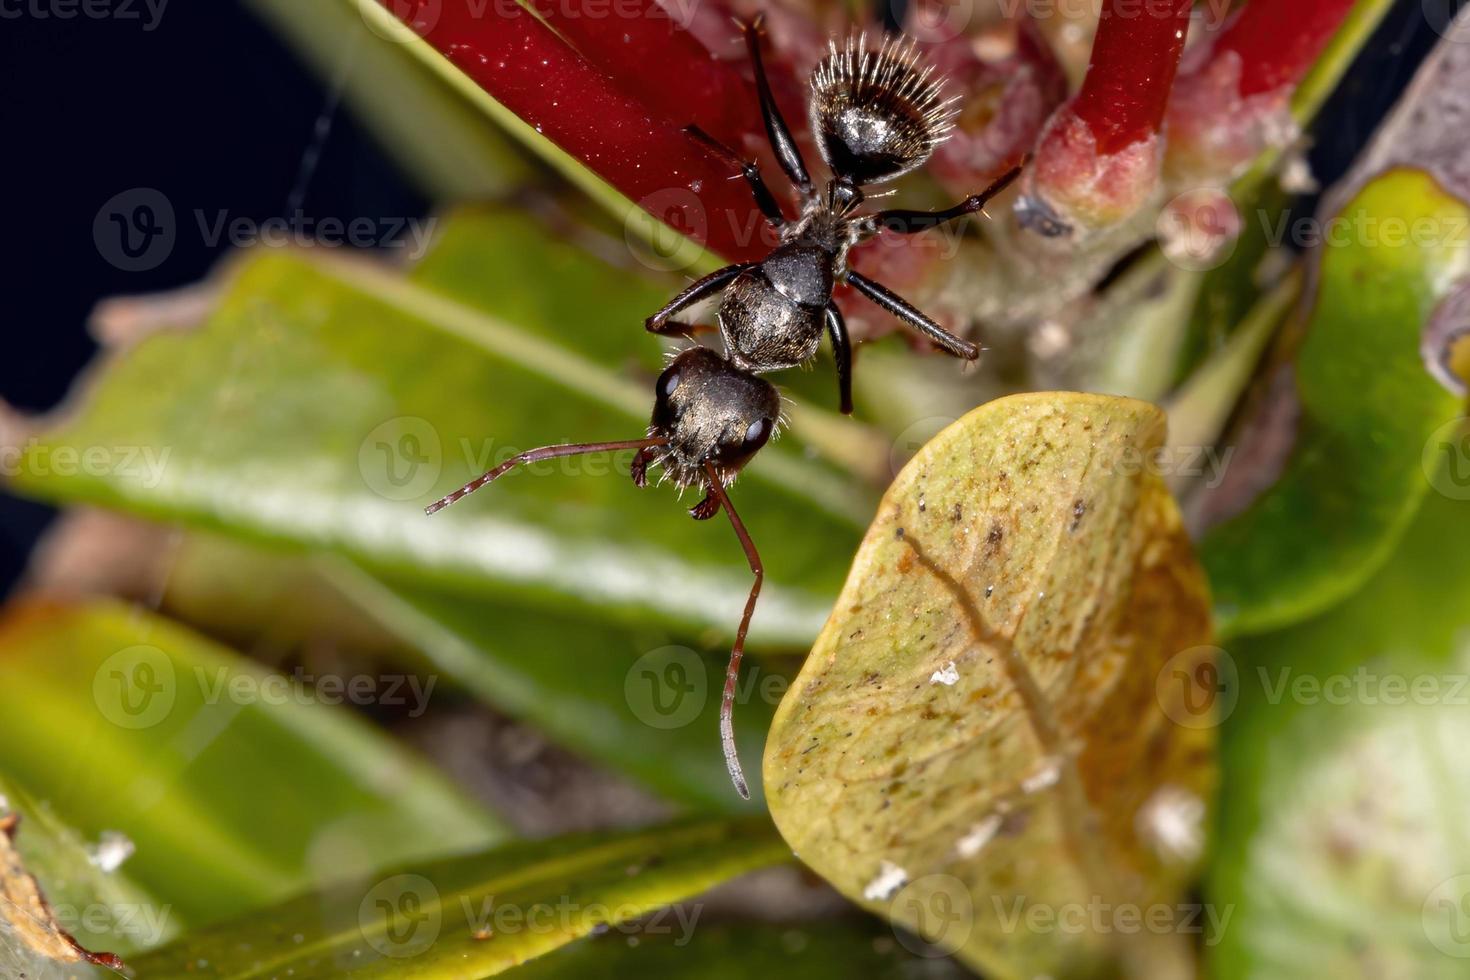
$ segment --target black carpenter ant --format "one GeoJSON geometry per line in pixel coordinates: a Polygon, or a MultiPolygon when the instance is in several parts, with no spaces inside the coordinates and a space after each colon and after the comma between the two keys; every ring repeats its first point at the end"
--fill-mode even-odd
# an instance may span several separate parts
{"type": "Polygon", "coordinates": [[[690,133],[711,149],[739,165],[764,215],[782,231],[783,243],[761,263],[732,266],[693,284],[648,322],[649,329],[663,334],[687,332],[692,328],[668,320],[674,313],[724,289],[720,318],[726,354],[697,345],[678,353],[657,380],[653,412],[645,439],[551,446],[520,453],[426,508],[432,515],[522,464],[569,455],[636,449],[630,476],[643,488],[652,465],[679,488],[700,487],[705,495],[689,512],[697,521],[710,519],[723,508],[745,553],[753,579],[728,663],[720,713],[722,747],[731,778],[741,797],[750,797],[733,739],[733,705],[745,640],[763,580],[762,560],[726,492],[742,468],[769,441],[781,424],[780,395],[759,373],[802,364],[814,354],[825,322],[837,353],[843,411],[850,411],[850,351],[842,318],[831,298],[834,282],[842,278],[955,355],[974,359],[979,349],[951,335],[884,287],[846,268],[847,248],[886,227],[910,233],[974,212],[1015,177],[1013,170],[984,193],[943,212],[889,211],[853,217],[864,197],[858,186],[892,179],[920,165],[950,130],[953,104],[942,100],[928,68],[919,69],[912,46],[886,42],[878,52],[866,51],[860,39],[832,51],[813,73],[812,119],[833,174],[824,197],[816,195],[797,149],[771,97],[759,56],[760,18],[745,28],[768,135],[784,170],[803,196],[802,217],[789,225],[756,168],[696,129],[690,133]]]}
{"type": "Polygon", "coordinates": [[[921,166],[952,131],[957,99],[944,99],[931,66],[922,66],[913,41],[886,39],[877,51],[867,49],[865,36],[850,36],[842,50],[834,43],[811,75],[810,121],[831,176],[824,193],[818,193],[772,95],[763,67],[760,44],[763,15],[743,27],[767,133],[776,158],[800,198],[800,217],[789,222],[754,162],[748,162],[696,126],[685,130],[711,153],[740,170],[765,218],[780,234],[780,244],[761,262],[727,266],[691,284],[645,322],[650,333],[688,335],[698,328],[670,318],[697,303],[722,293],[717,317],[727,356],[736,367],[756,374],[803,365],[815,355],[824,329],[830,337],[838,375],[841,412],[851,413],[851,347],[843,317],[832,297],[835,283],[844,281],[954,357],[975,360],[981,348],[954,336],[893,291],[847,267],[850,247],[886,229],[906,234],[920,232],[979,211],[1021,173],[1016,166],[982,193],[941,211],[888,210],[855,215],[865,198],[860,187],[892,180],[921,166]]]}

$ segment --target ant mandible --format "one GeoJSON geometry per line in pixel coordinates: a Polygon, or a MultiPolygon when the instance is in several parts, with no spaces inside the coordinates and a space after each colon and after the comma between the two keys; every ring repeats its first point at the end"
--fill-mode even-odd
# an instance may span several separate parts
{"type": "Polygon", "coordinates": [[[744,550],[753,578],[727,667],[720,712],[721,741],[727,769],[740,796],[750,798],[733,737],[733,706],[745,641],[763,581],[763,566],[756,547],[726,492],[741,470],[779,429],[781,396],[759,373],[803,364],[815,354],[825,324],[836,353],[842,411],[851,412],[849,341],[842,318],[831,297],[835,282],[844,280],[948,352],[972,360],[980,349],[950,334],[897,295],[846,267],[847,249],[884,229],[912,234],[977,211],[1020,173],[1016,167],[981,194],[943,211],[892,210],[854,216],[864,197],[859,187],[897,178],[922,164],[953,127],[954,103],[943,99],[929,67],[920,68],[913,44],[885,41],[878,52],[867,51],[863,39],[850,39],[840,52],[835,45],[812,73],[811,118],[825,160],[834,174],[823,196],[815,193],[801,156],[771,96],[759,49],[762,17],[744,27],[767,133],[782,168],[802,197],[802,216],[788,223],[757,168],[693,126],[688,133],[710,150],[739,167],[765,217],[781,232],[782,242],[763,262],[731,266],[692,284],[648,321],[648,330],[662,334],[688,333],[694,328],[669,320],[679,311],[723,291],[719,318],[726,354],[696,345],[677,354],[656,381],[654,407],[645,439],[549,446],[518,454],[426,508],[430,516],[493,481],[517,466],[563,456],[634,449],[631,477],[642,488],[653,466],[679,488],[700,487],[705,495],[689,512],[695,520],[708,520],[723,509],[744,550]]]}
{"type": "Polygon", "coordinates": [[[931,65],[922,67],[913,41],[885,39],[878,51],[867,50],[865,36],[850,35],[841,51],[834,42],[811,76],[810,121],[822,155],[832,174],[823,194],[816,191],[802,157],[771,94],[761,55],[762,14],[742,28],[754,72],[764,125],[776,159],[800,197],[800,216],[789,222],[758,168],[694,125],[684,130],[711,153],[741,171],[764,218],[780,233],[780,243],[763,261],[727,266],[691,284],[645,322],[649,332],[687,336],[697,328],[670,318],[700,302],[722,293],[717,318],[727,356],[736,367],[758,374],[805,364],[815,355],[824,329],[829,336],[838,374],[840,411],[851,414],[851,346],[844,319],[832,297],[835,284],[843,281],[951,355],[975,361],[981,348],[954,336],[893,291],[847,267],[848,249],[886,229],[911,235],[979,211],[1018,176],[1022,167],[1014,167],[985,190],[948,209],[936,211],[890,210],[855,215],[865,198],[861,187],[893,180],[921,166],[953,130],[957,98],[944,99],[931,65]]]}

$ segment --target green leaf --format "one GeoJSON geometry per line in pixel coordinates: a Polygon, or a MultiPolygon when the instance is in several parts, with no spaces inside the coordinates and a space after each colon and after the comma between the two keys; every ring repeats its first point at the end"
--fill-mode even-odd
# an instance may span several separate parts
{"type": "MultiPolygon", "coordinates": [[[[550,443],[636,437],[645,430],[652,391],[564,344],[363,263],[264,252],[240,263],[214,315],[196,332],[152,335],[108,364],[70,419],[28,447],[16,484],[49,499],[93,501],[175,522],[306,547],[336,550],[395,580],[538,606],[733,633],[750,580],[736,539],[721,525],[692,526],[668,491],[636,492],[625,476],[627,460],[581,457],[521,471],[430,520],[421,508],[511,451],[550,443]]],[[[870,502],[849,478],[776,445],[765,451],[733,494],[771,572],[752,630],[757,643],[805,644],[820,626],[870,502]]],[[[582,294],[578,324],[603,324],[604,295],[582,294]]],[[[607,329],[626,329],[629,349],[653,339],[614,321],[607,329]]]]}
{"type": "Polygon", "coordinates": [[[901,943],[928,957],[933,952],[911,937],[876,934],[872,929],[843,922],[817,922],[794,925],[696,924],[686,934],[670,923],[666,931],[641,928],[626,936],[613,933],[582,941],[517,969],[516,980],[583,980],[588,977],[638,977],[647,980],[747,980],[753,976],[773,980],[853,980],[960,980],[971,975],[949,959],[916,960],[901,943]]]}
{"type": "Polygon", "coordinates": [[[1219,629],[1226,634],[1259,632],[1301,620],[1351,595],[1388,555],[1427,491],[1420,455],[1433,432],[1457,415],[1457,399],[1427,374],[1419,351],[1421,326],[1466,262],[1466,248],[1453,229],[1465,229],[1470,210],[1420,171],[1397,170],[1372,182],[1343,210],[1322,251],[1315,303],[1296,361],[1296,389],[1302,414],[1290,460],[1282,476],[1243,514],[1210,530],[1199,546],[1215,597],[1219,629]]]}
{"type": "Polygon", "coordinates": [[[1008,397],[983,406],[939,434],[906,466],[885,497],[831,618],[776,716],[764,761],[771,815],[797,855],[848,897],[948,949],[990,977],[1102,973],[1116,960],[1137,976],[1178,976],[1188,959],[1180,936],[1110,927],[1057,927],[1070,908],[1164,905],[1173,912],[1192,874],[1214,781],[1211,731],[1193,721],[1167,669],[1193,671],[1210,660],[1208,606],[1204,582],[1163,481],[1140,463],[1163,442],[1163,413],[1142,402],[1094,395],[1044,394],[1008,397]],[[1032,916],[1051,917],[1051,930],[1033,924],[1032,916]]]}
{"type": "Polygon", "coordinates": [[[1470,504],[1435,493],[1427,500],[1395,554],[1351,600],[1302,625],[1230,646],[1239,680],[1234,710],[1225,723],[1220,845],[1210,879],[1209,900],[1234,915],[1210,957],[1211,974],[1224,980],[1307,976],[1460,978],[1470,962],[1470,840],[1464,817],[1470,806],[1470,770],[1464,765],[1464,747],[1470,740],[1470,605],[1470,504]]]}
{"type": "MultiPolygon", "coordinates": [[[[410,589],[394,589],[366,575],[338,569],[328,575],[368,615],[417,648],[431,669],[512,717],[526,721],[563,746],[631,776],[662,795],[709,811],[764,811],[762,799],[742,800],[733,788],[719,749],[718,711],[729,651],[696,649],[652,625],[626,632],[565,615],[542,614],[410,589]]],[[[757,760],[778,699],[788,686],[788,678],[763,662],[746,662],[737,696],[736,737],[743,759],[757,760]]]]}
{"type": "Polygon", "coordinates": [[[395,860],[418,859],[486,846],[504,836],[495,819],[464,799],[424,763],[344,710],[313,702],[345,699],[346,690],[313,694],[167,621],[127,607],[105,603],[77,606],[34,604],[12,605],[0,624],[0,656],[7,682],[0,686],[0,770],[49,807],[57,818],[91,840],[108,831],[122,832],[138,849],[125,865],[131,881],[166,901],[180,922],[195,924],[227,917],[299,890],[395,860]]]}
{"type": "Polygon", "coordinates": [[[374,875],[354,885],[304,896],[240,920],[191,933],[182,941],[132,963],[141,977],[183,976],[237,980],[289,976],[302,980],[323,977],[410,977],[421,980],[492,976],[605,927],[614,927],[701,892],[744,872],[783,861],[790,855],[763,818],[734,823],[723,821],[678,824],[618,835],[588,835],[513,845],[485,854],[374,875]]]}

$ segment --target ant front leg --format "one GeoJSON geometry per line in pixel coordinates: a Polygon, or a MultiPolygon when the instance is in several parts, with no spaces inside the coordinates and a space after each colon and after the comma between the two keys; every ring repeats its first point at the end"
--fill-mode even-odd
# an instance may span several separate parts
{"type": "Polygon", "coordinates": [[[765,128],[777,161],[792,184],[805,196],[812,194],[812,182],[795,141],[774,99],[764,67],[760,39],[764,26],[763,12],[743,27],[745,41],[753,67],[765,128]]]}
{"type": "Polygon", "coordinates": [[[779,229],[785,225],[786,219],[775,197],[765,182],[756,162],[745,161],[731,148],[711,136],[699,127],[691,125],[685,128],[684,132],[700,144],[710,153],[725,164],[740,170],[752,193],[758,207],[769,223],[779,229]]]}
{"type": "Polygon", "coordinates": [[[704,300],[723,290],[727,285],[742,273],[753,267],[749,264],[738,264],[723,268],[693,283],[678,294],[666,305],[646,320],[646,328],[649,332],[662,335],[687,335],[694,328],[687,324],[673,322],[669,319],[679,312],[704,300]]]}
{"type": "Polygon", "coordinates": [[[913,234],[922,232],[982,210],[988,202],[1008,187],[1022,173],[1022,166],[1017,166],[998,179],[982,193],[970,197],[948,209],[933,211],[894,209],[877,212],[863,219],[863,237],[869,237],[883,230],[888,230],[903,234],[913,234]]]}
{"type": "Polygon", "coordinates": [[[862,294],[911,328],[927,337],[940,348],[954,356],[973,361],[979,357],[980,348],[951,334],[911,304],[882,285],[855,272],[849,271],[847,281],[862,294]]]}
{"type": "Polygon", "coordinates": [[[845,322],[835,303],[829,302],[826,308],[825,315],[837,372],[839,387],[840,410],[842,414],[850,415],[853,410],[851,389],[852,361],[851,345],[845,322]]]}
{"type": "Polygon", "coordinates": [[[635,486],[641,489],[647,486],[647,469],[653,463],[655,452],[653,447],[645,447],[636,453],[630,466],[630,476],[635,486]]]}
{"type": "Polygon", "coordinates": [[[690,517],[698,521],[710,520],[720,511],[720,499],[712,489],[707,491],[703,499],[689,510],[690,517]]]}
{"type": "Polygon", "coordinates": [[[725,511],[733,529],[743,548],[753,579],[727,667],[720,712],[720,727],[722,747],[730,777],[739,795],[744,799],[750,799],[748,785],[739,760],[733,733],[733,708],[738,685],[739,666],[743,656],[745,641],[763,581],[763,565],[753,542],[741,519],[731,504],[719,474],[711,463],[705,463],[704,467],[710,483],[709,493],[725,511]]]}

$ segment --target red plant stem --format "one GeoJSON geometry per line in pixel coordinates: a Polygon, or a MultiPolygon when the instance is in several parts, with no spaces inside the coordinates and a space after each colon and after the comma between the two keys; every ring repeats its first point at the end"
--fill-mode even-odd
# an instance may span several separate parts
{"type": "MultiPolygon", "coordinates": [[[[590,62],[646,106],[679,126],[694,123],[744,154],[744,137],[762,132],[754,86],[740,73],[738,63],[717,58],[679,21],[681,7],[666,6],[654,0],[530,0],[539,14],[590,62]]],[[[743,52],[738,34],[733,36],[732,52],[743,52]]]]}
{"type": "Polygon", "coordinates": [[[1294,88],[1321,53],[1354,6],[1353,0],[1252,0],[1228,22],[1220,33],[1194,56],[1177,83],[1169,115],[1169,144],[1165,167],[1166,178],[1174,187],[1213,186],[1228,182],[1272,143],[1280,144],[1292,127],[1289,101],[1294,88]]]}
{"type": "MultiPolygon", "coordinates": [[[[424,19],[424,37],[497,101],[653,215],[732,260],[747,261],[759,258],[767,248],[757,233],[759,217],[745,183],[684,134],[681,127],[653,111],[598,70],[528,11],[507,3],[470,3],[465,0],[444,0],[435,18],[424,19]]],[[[418,6],[398,13],[406,23],[414,24],[418,6]]]]}
{"type": "MultiPolygon", "coordinates": [[[[1163,121],[1188,30],[1192,0],[1109,0],[1102,11],[1085,80],[1071,107],[1076,116],[1088,125],[1096,141],[1099,156],[1108,156],[1157,133],[1163,121]]],[[[1293,5],[1297,0],[1283,0],[1293,5]]]]}
{"type": "Polygon", "coordinates": [[[1316,60],[1354,6],[1354,0],[1250,0],[1227,25],[1215,41],[1210,54],[1212,61],[1229,52],[1238,55],[1241,61],[1240,96],[1248,97],[1297,83],[1316,60]]]}

